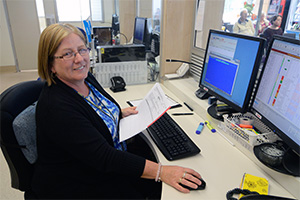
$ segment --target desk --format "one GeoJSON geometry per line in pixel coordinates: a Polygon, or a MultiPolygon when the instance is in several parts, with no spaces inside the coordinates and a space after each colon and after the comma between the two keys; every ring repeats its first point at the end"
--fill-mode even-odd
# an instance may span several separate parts
{"type": "MultiPolygon", "coordinates": [[[[266,178],[269,180],[269,194],[294,198],[296,198],[270,176],[234,146],[233,146],[228,142],[218,133],[211,133],[208,128],[205,127],[200,135],[195,134],[195,130],[198,128],[199,122],[203,122],[206,118],[206,110],[202,108],[195,108],[198,110],[205,110],[205,113],[182,116],[171,116],[183,129],[196,144],[201,149],[201,153],[195,156],[175,161],[167,161],[145,130],[143,133],[147,142],[157,158],[163,165],[178,165],[194,169],[200,173],[207,184],[206,189],[201,191],[192,191],[188,194],[183,194],[172,187],[163,183],[162,194],[162,199],[210,199],[208,200],[215,199],[217,200],[226,199],[226,192],[234,188],[239,187],[242,177],[245,172],[258,176],[266,178]]],[[[151,84],[128,86],[126,92],[112,93],[108,88],[107,90],[118,102],[122,108],[128,107],[126,101],[136,99],[143,98],[152,87],[155,84],[151,84]]],[[[166,94],[183,105],[182,98],[185,102],[184,96],[174,94],[168,87],[172,89],[166,82],[162,87],[166,94]]],[[[176,112],[190,112],[187,107],[184,106],[179,108],[175,108],[168,111],[169,114],[176,112]]],[[[208,106],[204,102],[203,106],[208,106]]]]}

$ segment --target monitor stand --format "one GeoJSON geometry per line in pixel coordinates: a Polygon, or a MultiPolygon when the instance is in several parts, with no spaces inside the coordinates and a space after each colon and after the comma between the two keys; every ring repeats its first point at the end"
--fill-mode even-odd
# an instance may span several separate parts
{"type": "Polygon", "coordinates": [[[283,158],[283,165],[286,170],[291,174],[294,176],[300,176],[300,156],[290,148],[290,149],[287,150],[283,158]]]}
{"type": "Polygon", "coordinates": [[[207,110],[208,114],[215,119],[219,120],[220,121],[224,121],[223,116],[225,114],[231,114],[236,113],[238,112],[234,110],[234,109],[227,105],[214,103],[214,104],[211,105],[207,110]]]}
{"type": "Polygon", "coordinates": [[[282,141],[276,141],[278,142],[270,143],[263,143],[254,147],[254,153],[258,160],[268,167],[276,171],[284,174],[296,176],[300,177],[300,167],[299,169],[300,163],[300,156],[296,153],[290,148],[282,141]],[[278,157],[279,158],[274,157],[266,156],[266,154],[261,152],[261,147],[264,146],[269,146],[272,145],[279,149],[282,147],[285,149],[287,149],[281,159],[278,157]],[[276,158],[276,163],[275,161],[276,158]]]}

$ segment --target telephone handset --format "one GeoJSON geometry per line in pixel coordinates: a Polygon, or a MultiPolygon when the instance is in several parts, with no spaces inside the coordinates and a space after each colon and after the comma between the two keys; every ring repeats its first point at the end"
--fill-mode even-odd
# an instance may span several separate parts
{"type": "Polygon", "coordinates": [[[189,69],[189,65],[187,63],[183,63],[176,72],[176,73],[179,77],[183,77],[187,72],[189,69]]]}
{"type": "Polygon", "coordinates": [[[110,79],[112,87],[111,85],[110,89],[114,92],[118,92],[126,90],[125,88],[126,84],[124,80],[121,76],[115,76],[110,79]]]}
{"type": "Polygon", "coordinates": [[[187,72],[189,69],[189,65],[187,63],[183,63],[179,68],[180,69],[177,69],[176,73],[170,74],[165,74],[165,77],[169,79],[180,78],[184,76],[187,72]]]}

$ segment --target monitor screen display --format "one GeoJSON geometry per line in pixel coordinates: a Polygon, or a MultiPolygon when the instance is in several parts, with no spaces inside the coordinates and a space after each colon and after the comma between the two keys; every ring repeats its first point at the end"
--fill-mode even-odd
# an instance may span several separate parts
{"type": "Polygon", "coordinates": [[[136,17],[135,19],[134,34],[133,43],[136,44],[143,44],[145,35],[146,23],[146,18],[136,17]]]}
{"type": "Polygon", "coordinates": [[[229,105],[235,110],[239,112],[246,112],[249,108],[250,99],[257,76],[263,51],[263,47],[265,40],[260,38],[236,34],[213,30],[210,30],[208,41],[205,54],[204,63],[200,80],[199,87],[205,90],[210,94],[217,97],[221,101],[229,105]]]}
{"type": "Polygon", "coordinates": [[[300,41],[282,37],[275,37],[269,51],[262,76],[253,105],[253,113],[259,118],[276,133],[292,148],[300,154],[300,78],[300,41]]]}
{"type": "Polygon", "coordinates": [[[95,40],[95,46],[111,45],[112,43],[112,28],[110,27],[93,27],[93,31],[95,40]]]}

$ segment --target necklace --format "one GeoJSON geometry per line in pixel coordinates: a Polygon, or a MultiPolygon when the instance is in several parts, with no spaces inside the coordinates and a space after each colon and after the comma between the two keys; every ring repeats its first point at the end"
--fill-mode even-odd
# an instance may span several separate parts
{"type": "MultiPolygon", "coordinates": [[[[91,88],[88,86],[90,92],[91,90],[93,97],[94,95],[94,99],[98,99],[97,100],[100,104],[100,105],[96,105],[94,102],[87,98],[91,95],[90,94],[86,97],[78,92],[77,93],[81,96],[93,106],[98,109],[105,115],[109,117],[111,119],[112,119],[115,125],[116,126],[117,126],[117,122],[116,119],[112,113],[100,100],[91,88]],[[102,105],[108,112],[108,113],[104,111],[102,107],[100,106],[102,105]]],[[[92,96],[91,97],[92,99],[92,96]]]]}
{"type": "MultiPolygon", "coordinates": [[[[115,148],[122,151],[126,151],[127,150],[127,146],[125,142],[119,142],[119,138],[117,122],[119,109],[118,110],[117,108],[118,112],[114,113],[117,115],[115,118],[113,114],[114,111],[109,110],[107,106],[105,106],[105,104],[101,102],[100,98],[99,98],[102,94],[91,85],[88,84],[90,83],[86,83],[88,87],[89,91],[89,93],[87,97],[85,97],[77,91],[78,94],[83,97],[88,104],[90,104],[96,112],[99,116],[100,115],[99,111],[111,119],[113,122],[111,125],[107,124],[107,120],[103,119],[107,126],[110,130],[112,136],[113,142],[115,148]],[[97,95],[95,95],[99,92],[99,96],[97,95]],[[107,112],[106,113],[104,109],[106,109],[107,112]],[[113,126],[111,126],[113,124],[115,125],[113,126]]],[[[107,101],[109,102],[108,98],[107,101]]],[[[114,105],[115,107],[117,106],[115,105],[114,105]]]]}

